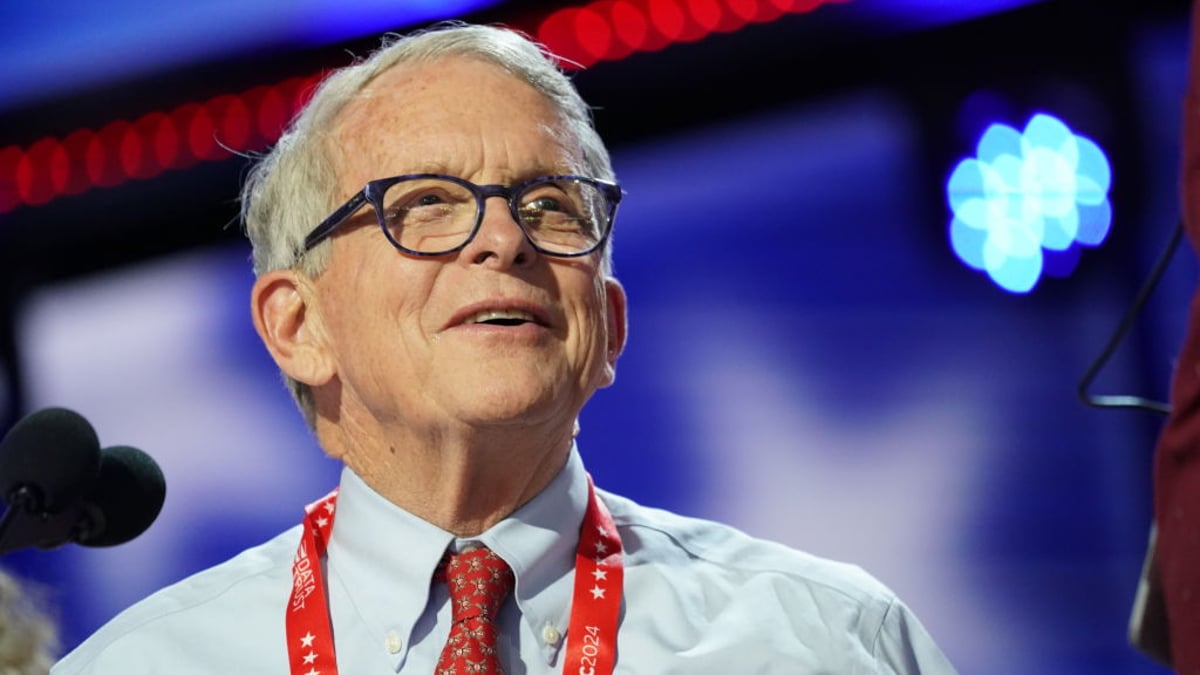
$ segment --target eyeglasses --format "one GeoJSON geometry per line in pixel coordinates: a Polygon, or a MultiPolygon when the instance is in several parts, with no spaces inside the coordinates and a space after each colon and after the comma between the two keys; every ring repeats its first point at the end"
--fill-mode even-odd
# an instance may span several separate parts
{"type": "Polygon", "coordinates": [[[507,201],[510,213],[534,248],[544,254],[561,257],[583,256],[599,248],[609,236],[622,193],[617,184],[580,176],[560,175],[539,177],[512,186],[475,184],[460,178],[437,174],[412,174],[371,181],[311,232],[305,239],[304,250],[308,251],[327,237],[367,203],[372,205],[384,234],[396,248],[413,256],[437,256],[455,252],[468,244],[480,229],[487,198],[500,197],[507,201]]]}

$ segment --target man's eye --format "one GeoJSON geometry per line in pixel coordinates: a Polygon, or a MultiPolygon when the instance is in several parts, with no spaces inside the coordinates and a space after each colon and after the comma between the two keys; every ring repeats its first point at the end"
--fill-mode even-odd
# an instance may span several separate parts
{"type": "Polygon", "coordinates": [[[410,207],[433,206],[444,202],[445,200],[439,195],[431,193],[427,193],[422,195],[421,195],[410,204],[410,207]]]}
{"type": "Polygon", "coordinates": [[[565,212],[569,210],[564,202],[552,197],[547,196],[543,196],[535,199],[524,206],[524,209],[533,212],[565,212]]]}

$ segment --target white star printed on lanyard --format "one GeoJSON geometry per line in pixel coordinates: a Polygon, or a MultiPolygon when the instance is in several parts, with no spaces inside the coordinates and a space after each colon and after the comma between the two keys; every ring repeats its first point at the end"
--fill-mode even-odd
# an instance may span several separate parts
{"type": "Polygon", "coordinates": [[[595,548],[598,554],[602,555],[606,553],[608,549],[607,545],[602,541],[596,541],[595,548]]]}
{"type": "Polygon", "coordinates": [[[592,572],[593,577],[598,581],[607,579],[607,571],[598,567],[592,572]]]}
{"type": "Polygon", "coordinates": [[[303,663],[307,665],[313,665],[318,655],[314,652],[310,652],[303,657],[303,663]]]}
{"type": "Polygon", "coordinates": [[[306,633],[306,635],[301,638],[301,646],[307,648],[311,648],[316,636],[311,633],[311,631],[306,633]]]}
{"type": "Polygon", "coordinates": [[[605,591],[606,590],[596,585],[589,591],[592,593],[593,599],[603,599],[605,596],[605,591]]]}

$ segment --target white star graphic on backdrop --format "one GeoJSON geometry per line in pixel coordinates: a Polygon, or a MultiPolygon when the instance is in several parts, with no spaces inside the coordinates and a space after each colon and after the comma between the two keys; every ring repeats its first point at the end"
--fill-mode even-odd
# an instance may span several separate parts
{"type": "Polygon", "coordinates": [[[604,598],[605,590],[597,585],[590,590],[593,596],[593,599],[599,599],[604,598]]]}
{"type": "Polygon", "coordinates": [[[303,657],[303,664],[313,664],[317,658],[317,654],[315,652],[311,652],[303,657]]]}
{"type": "Polygon", "coordinates": [[[597,541],[595,544],[595,548],[598,553],[603,554],[607,552],[607,546],[601,541],[597,541]]]}
{"type": "Polygon", "coordinates": [[[591,573],[597,581],[601,580],[605,580],[607,575],[607,571],[599,568],[597,568],[591,573]]]}
{"type": "Polygon", "coordinates": [[[307,632],[306,635],[301,638],[301,646],[307,648],[311,648],[313,644],[315,637],[311,632],[307,632]]]}

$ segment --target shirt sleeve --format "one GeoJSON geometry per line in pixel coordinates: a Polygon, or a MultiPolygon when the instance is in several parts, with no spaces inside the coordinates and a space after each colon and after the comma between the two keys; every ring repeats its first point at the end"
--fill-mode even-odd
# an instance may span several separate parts
{"type": "Polygon", "coordinates": [[[899,599],[893,599],[885,613],[873,646],[876,669],[872,675],[958,675],[956,671],[917,618],[899,599]]]}

